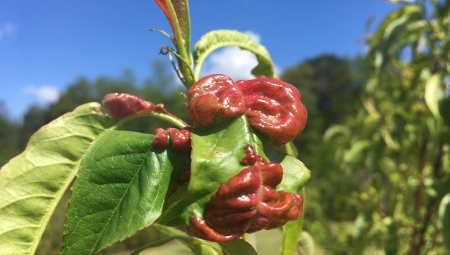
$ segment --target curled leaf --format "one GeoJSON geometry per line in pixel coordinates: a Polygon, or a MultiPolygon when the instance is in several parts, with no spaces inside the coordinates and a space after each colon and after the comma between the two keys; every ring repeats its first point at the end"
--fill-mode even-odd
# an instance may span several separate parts
{"type": "Polygon", "coordinates": [[[221,185],[218,190],[212,197],[206,208],[204,219],[194,213],[194,215],[190,220],[192,225],[187,229],[193,235],[210,241],[223,242],[234,240],[246,233],[252,233],[264,229],[272,229],[280,227],[289,221],[298,219],[302,213],[303,197],[299,194],[275,190],[275,186],[281,182],[283,175],[283,170],[280,164],[272,162],[268,162],[256,154],[252,146],[249,145],[245,147],[246,155],[242,161],[243,164],[251,165],[232,177],[228,182],[221,185]]]}
{"type": "Polygon", "coordinates": [[[221,118],[232,118],[244,114],[245,112],[242,96],[230,77],[223,75],[211,75],[203,78],[196,82],[188,91],[189,102],[188,105],[188,109],[191,119],[206,127],[214,124],[216,112],[221,118]]]}
{"type": "Polygon", "coordinates": [[[152,143],[152,147],[159,147],[164,148],[168,147],[170,137],[170,142],[172,147],[176,153],[191,152],[191,131],[192,131],[190,127],[187,127],[180,130],[175,128],[166,128],[168,129],[157,128],[155,131],[155,138],[152,143]]]}
{"type": "Polygon", "coordinates": [[[142,112],[151,112],[155,110],[155,106],[153,103],[145,101],[145,100],[137,96],[123,93],[110,93],[112,94],[107,94],[104,98],[102,103],[109,108],[110,115],[114,118],[118,120],[122,119],[122,118],[142,112]]]}
{"type": "Polygon", "coordinates": [[[214,51],[220,48],[230,46],[236,46],[243,50],[249,51],[254,54],[257,60],[258,64],[251,72],[255,77],[274,77],[274,66],[271,60],[269,53],[266,48],[257,42],[250,36],[241,32],[232,30],[215,30],[217,31],[212,31],[202,36],[200,40],[194,45],[194,61],[196,64],[194,75],[197,81],[199,79],[202,66],[207,57],[214,51]]]}
{"type": "Polygon", "coordinates": [[[246,114],[249,120],[251,126],[268,135],[274,139],[277,146],[283,145],[295,139],[299,133],[303,130],[306,124],[307,116],[307,112],[305,107],[300,100],[301,96],[298,90],[292,85],[282,81],[272,78],[262,78],[245,81],[240,80],[235,83],[227,76],[219,74],[214,74],[205,77],[196,82],[188,91],[188,110],[192,119],[201,125],[207,127],[213,124],[217,116],[223,119],[235,117],[246,114]]]}
{"type": "Polygon", "coordinates": [[[235,82],[244,96],[246,109],[246,113],[249,119],[250,125],[262,132],[267,134],[276,140],[276,145],[281,146],[295,139],[299,133],[303,130],[306,124],[307,116],[307,112],[305,107],[300,100],[301,96],[298,90],[292,85],[282,81],[272,78],[263,78],[246,81],[241,81],[235,82]]]}

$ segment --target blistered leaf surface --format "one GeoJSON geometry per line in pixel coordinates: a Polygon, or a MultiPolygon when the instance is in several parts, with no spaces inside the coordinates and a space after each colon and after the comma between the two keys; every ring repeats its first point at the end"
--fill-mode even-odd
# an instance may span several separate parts
{"type": "Polygon", "coordinates": [[[155,106],[152,102],[148,102],[137,96],[124,93],[113,93],[107,94],[104,98],[102,104],[108,107],[110,115],[116,119],[120,120],[121,119],[133,115],[143,112],[151,112],[155,110],[155,106]]]}
{"type": "Polygon", "coordinates": [[[225,242],[237,239],[245,233],[252,233],[264,229],[272,229],[280,227],[289,221],[296,220],[302,214],[303,206],[303,197],[299,194],[282,191],[276,191],[275,188],[281,181],[283,177],[283,170],[280,164],[272,162],[268,162],[256,153],[251,145],[247,145],[244,149],[246,154],[241,163],[249,166],[234,176],[228,181],[220,186],[217,192],[213,194],[211,200],[208,204],[204,214],[204,219],[197,215],[190,219],[192,224],[188,229],[193,235],[207,240],[219,242],[225,242]]]}
{"type": "Polygon", "coordinates": [[[301,96],[298,90],[292,85],[282,81],[272,78],[262,78],[245,81],[238,81],[235,83],[227,76],[218,74],[214,74],[205,77],[196,82],[188,91],[188,110],[192,119],[201,125],[207,127],[211,125],[215,122],[217,117],[223,119],[235,117],[246,114],[252,127],[262,132],[267,134],[274,139],[277,146],[283,145],[295,139],[304,128],[306,124],[307,116],[307,112],[305,107],[300,100],[301,96]]]}

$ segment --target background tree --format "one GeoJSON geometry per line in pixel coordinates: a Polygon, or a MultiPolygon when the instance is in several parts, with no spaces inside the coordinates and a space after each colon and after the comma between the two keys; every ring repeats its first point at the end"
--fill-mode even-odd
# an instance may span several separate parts
{"type": "Polygon", "coordinates": [[[447,254],[450,248],[449,199],[450,194],[449,127],[450,110],[447,78],[449,73],[449,15],[450,1],[409,1],[385,18],[368,43],[370,51],[368,59],[373,63],[369,81],[364,88],[361,98],[364,108],[358,114],[356,119],[350,120],[343,126],[334,126],[327,131],[326,138],[336,137],[332,141],[342,146],[338,151],[338,160],[342,167],[352,169],[353,173],[360,178],[364,190],[353,195],[354,203],[359,208],[352,235],[348,235],[348,244],[354,254],[378,250],[382,250],[387,254],[447,254]]]}
{"type": "Polygon", "coordinates": [[[360,91],[368,76],[365,59],[361,57],[350,59],[326,54],[307,60],[294,67],[289,68],[280,75],[282,79],[296,86],[302,92],[302,99],[308,110],[308,122],[302,136],[296,138],[295,143],[307,166],[314,170],[312,175],[311,182],[306,191],[307,199],[305,215],[309,220],[304,222],[304,232],[310,233],[316,244],[317,248],[314,253],[320,254],[320,251],[327,251],[331,254],[346,254],[348,244],[345,239],[357,214],[357,206],[351,202],[349,194],[358,192],[361,188],[359,180],[348,168],[341,167],[334,162],[337,147],[336,143],[329,141],[323,141],[324,132],[332,125],[341,124],[349,118],[354,118],[361,106],[359,98],[360,91]]]}
{"type": "Polygon", "coordinates": [[[19,134],[17,130],[19,125],[11,120],[8,115],[6,107],[2,101],[0,101],[0,146],[0,162],[0,167],[4,164],[11,158],[16,155],[20,152],[19,145],[19,134]]]}

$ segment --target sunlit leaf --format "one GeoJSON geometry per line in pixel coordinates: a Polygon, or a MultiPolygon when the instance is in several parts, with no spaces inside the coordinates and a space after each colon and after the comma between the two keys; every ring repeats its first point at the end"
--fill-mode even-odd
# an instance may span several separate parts
{"type": "Polygon", "coordinates": [[[300,250],[299,254],[306,255],[312,255],[316,254],[315,249],[315,243],[313,238],[308,232],[304,231],[301,232],[300,238],[298,242],[298,250],[300,250]]]}
{"type": "Polygon", "coordinates": [[[61,197],[72,182],[78,169],[82,156],[92,141],[107,129],[111,127],[117,122],[101,113],[101,106],[97,103],[88,103],[77,108],[72,112],[64,115],[38,130],[31,138],[25,151],[5,165],[0,171],[0,254],[34,254],[46,226],[61,197]]]}
{"type": "Polygon", "coordinates": [[[360,140],[362,141],[358,141],[352,144],[352,146],[344,155],[344,161],[349,162],[354,162],[361,157],[363,152],[372,145],[370,141],[366,140],[360,140]]]}
{"type": "Polygon", "coordinates": [[[441,87],[441,79],[440,75],[436,74],[431,76],[428,80],[426,84],[425,91],[425,101],[429,109],[436,119],[441,120],[442,120],[442,118],[439,111],[439,102],[444,98],[445,94],[444,90],[441,87]]]}
{"type": "Polygon", "coordinates": [[[196,65],[194,74],[195,80],[199,80],[201,67],[207,56],[217,49],[228,46],[236,46],[243,50],[251,51],[257,57],[258,64],[252,71],[253,75],[257,76],[274,77],[274,67],[269,54],[265,47],[261,45],[250,37],[249,35],[236,31],[228,30],[217,30],[208,33],[201,38],[194,46],[194,61],[196,65]]]}
{"type": "Polygon", "coordinates": [[[326,130],[323,136],[323,140],[325,141],[329,141],[336,136],[340,135],[349,135],[350,133],[349,128],[342,125],[333,125],[326,130]]]}
{"type": "Polygon", "coordinates": [[[172,173],[177,161],[185,161],[190,155],[175,154],[172,150],[152,147],[154,135],[123,131],[108,131],[98,138],[87,151],[81,163],[79,173],[73,187],[73,192],[68,209],[62,254],[91,254],[131,235],[148,225],[152,224],[162,212],[172,173]]]}
{"type": "Polygon", "coordinates": [[[406,6],[395,10],[386,17],[378,28],[370,42],[369,47],[370,52],[375,56],[375,65],[380,73],[383,70],[389,62],[392,55],[393,57],[393,48],[399,50],[406,44],[411,42],[407,40],[399,45],[399,41],[396,39],[407,38],[412,33],[418,33],[418,31],[406,29],[408,25],[415,21],[421,20],[422,16],[420,7],[416,5],[408,5],[406,6]]]}

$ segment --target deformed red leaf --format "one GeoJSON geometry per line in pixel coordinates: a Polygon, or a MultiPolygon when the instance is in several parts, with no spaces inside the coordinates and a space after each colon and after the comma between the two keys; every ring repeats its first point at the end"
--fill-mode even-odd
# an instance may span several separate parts
{"type": "MultiPolygon", "coordinates": [[[[166,0],[155,0],[155,2],[162,11],[168,20],[174,34],[175,32],[174,23],[174,19],[177,19],[180,31],[184,40],[189,44],[190,38],[190,22],[188,5],[187,0],[172,0],[170,1],[176,13],[176,17],[172,17],[169,10],[166,0]]],[[[189,49],[190,45],[185,46],[189,49]]]]}
{"type": "Polygon", "coordinates": [[[188,91],[188,108],[191,119],[206,127],[214,124],[216,116],[224,119],[235,117],[243,114],[247,115],[251,126],[268,135],[274,139],[277,146],[285,144],[295,139],[305,127],[307,118],[307,112],[305,107],[300,100],[301,96],[298,90],[292,85],[282,81],[272,78],[261,78],[245,81],[240,80],[235,83],[227,76],[219,74],[214,74],[205,77],[196,82],[188,91]]]}
{"type": "Polygon", "coordinates": [[[270,136],[276,140],[275,145],[280,146],[294,140],[297,136],[305,127],[307,118],[307,112],[305,107],[300,100],[301,96],[299,92],[293,85],[273,78],[261,78],[247,81],[237,81],[236,83],[244,97],[247,115],[251,126],[270,136]]]}
{"type": "Polygon", "coordinates": [[[245,109],[242,96],[241,95],[231,78],[224,75],[211,75],[203,78],[196,82],[188,91],[188,109],[191,119],[206,127],[214,123],[216,114],[225,119],[235,117],[245,113],[245,109]]]}
{"type": "Polygon", "coordinates": [[[303,197],[299,194],[295,194],[287,192],[275,190],[275,186],[281,182],[283,174],[282,168],[280,164],[272,162],[268,162],[254,152],[253,148],[249,145],[245,149],[247,156],[241,161],[251,165],[239,173],[231,178],[228,182],[221,185],[218,190],[212,197],[205,210],[204,219],[195,214],[190,218],[191,226],[187,227],[188,231],[195,236],[204,239],[217,242],[224,242],[234,240],[246,233],[252,233],[264,229],[273,229],[283,226],[286,222],[298,219],[301,216],[303,208],[303,197]]]}
{"type": "Polygon", "coordinates": [[[154,111],[156,107],[153,103],[146,101],[138,96],[122,93],[110,93],[112,94],[107,94],[104,98],[102,102],[109,110],[111,116],[116,119],[119,120],[125,117],[133,115],[138,113],[145,112],[150,112],[154,111]]]}
{"type": "Polygon", "coordinates": [[[167,4],[165,0],[155,0],[155,2],[164,14],[168,20],[170,25],[172,29],[173,30],[174,30],[173,21],[168,8],[167,4]]]}
{"type": "Polygon", "coordinates": [[[192,127],[186,127],[180,130],[175,128],[166,128],[168,129],[157,128],[155,131],[155,138],[152,143],[152,147],[159,147],[164,148],[168,147],[170,140],[170,143],[175,152],[178,153],[191,152],[191,135],[192,127]]]}

